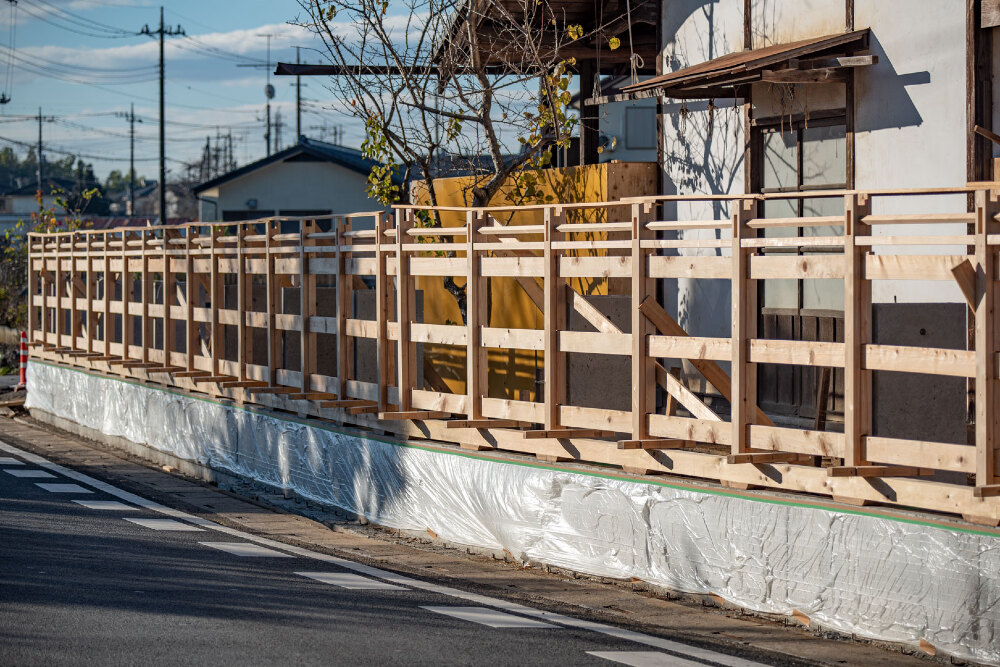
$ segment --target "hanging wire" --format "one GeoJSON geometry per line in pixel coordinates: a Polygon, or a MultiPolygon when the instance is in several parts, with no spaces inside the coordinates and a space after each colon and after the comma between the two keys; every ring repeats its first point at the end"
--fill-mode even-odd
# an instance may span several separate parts
{"type": "Polygon", "coordinates": [[[0,93],[0,104],[8,104],[11,100],[12,90],[14,50],[16,29],[16,18],[17,0],[8,0],[10,7],[10,16],[9,35],[8,40],[10,53],[9,53],[3,89],[0,93]]]}
{"type": "Polygon", "coordinates": [[[630,55],[631,83],[636,85],[639,81],[638,74],[638,70],[644,67],[644,61],[639,54],[635,52],[634,48],[632,31],[631,10],[630,0],[626,0],[626,12],[628,28],[628,34],[630,55]]]}

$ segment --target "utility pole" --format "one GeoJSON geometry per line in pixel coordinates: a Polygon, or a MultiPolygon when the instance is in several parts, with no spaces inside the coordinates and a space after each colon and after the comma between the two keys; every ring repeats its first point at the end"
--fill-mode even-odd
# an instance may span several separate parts
{"type": "Polygon", "coordinates": [[[39,206],[39,213],[43,208],[44,197],[43,186],[44,171],[43,164],[43,146],[42,125],[43,119],[41,107],[39,107],[38,114],[38,130],[37,153],[37,189],[40,193],[39,206]]]}
{"type": "Polygon", "coordinates": [[[256,35],[266,37],[266,78],[265,95],[267,100],[266,105],[266,130],[265,134],[266,152],[267,156],[270,156],[272,152],[272,145],[271,138],[272,134],[271,115],[271,107],[270,102],[274,95],[274,89],[270,82],[270,43],[272,34],[260,34],[256,35]]]}
{"type": "MultiPolygon", "coordinates": [[[[302,135],[301,120],[301,77],[297,74],[295,83],[296,89],[296,130],[295,143],[297,144],[302,135]]],[[[300,47],[296,46],[296,64],[300,64],[300,47]]]]}
{"type": "Polygon", "coordinates": [[[179,25],[174,28],[164,28],[164,10],[161,4],[159,26],[158,30],[152,30],[146,24],[139,33],[151,36],[157,35],[159,39],[159,170],[159,205],[158,212],[161,224],[166,224],[166,179],[165,156],[165,83],[164,42],[165,36],[185,35],[184,29],[179,25]]]}
{"type": "Polygon", "coordinates": [[[127,114],[116,111],[116,117],[122,117],[129,121],[130,127],[129,133],[130,141],[130,165],[128,181],[129,185],[129,206],[128,213],[131,217],[135,215],[135,199],[134,201],[135,183],[134,151],[135,129],[135,123],[143,121],[136,118],[134,111],[134,102],[130,106],[130,110],[127,114]]]}

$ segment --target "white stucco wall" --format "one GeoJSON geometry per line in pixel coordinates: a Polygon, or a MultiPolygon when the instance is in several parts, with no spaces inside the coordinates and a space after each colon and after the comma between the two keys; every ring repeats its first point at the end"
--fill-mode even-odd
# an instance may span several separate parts
{"type": "MultiPolygon", "coordinates": [[[[965,6],[957,0],[908,0],[904,16],[899,5],[878,0],[856,0],[855,28],[872,28],[872,53],[880,56],[878,65],[858,69],[855,142],[856,186],[861,189],[949,186],[965,184],[965,6]]],[[[735,194],[744,192],[742,115],[731,99],[718,101],[711,134],[707,131],[707,103],[703,101],[666,101],[664,118],[665,194],[735,194]],[[682,107],[688,110],[686,122],[680,122],[682,107]]],[[[720,0],[716,2],[663,3],[663,63],[665,73],[743,49],[743,0],[720,0]]],[[[845,31],[845,4],[831,0],[754,0],[752,7],[754,48],[845,31]]],[[[677,316],[692,335],[729,336],[729,283],[725,281],[679,280],[677,316]]],[[[955,284],[935,281],[877,281],[872,288],[875,302],[958,302],[963,300],[955,284]]],[[[958,212],[964,210],[963,196],[929,198],[902,197],[875,202],[875,212],[958,212]]],[[[844,106],[842,86],[798,86],[791,114],[844,106]]],[[[727,205],[709,202],[668,205],[665,215],[677,219],[723,219],[730,214],[727,205]]],[[[754,87],[754,117],[762,118],[782,112],[781,98],[765,83],[754,87]]],[[[964,233],[962,226],[939,225],[922,231],[931,234],[964,233]]],[[[906,252],[952,254],[955,248],[913,247],[906,252]]],[[[685,238],[719,237],[719,231],[685,232],[685,238]]],[[[912,230],[896,227],[875,233],[907,233],[912,230]]],[[[687,252],[728,254],[727,250],[681,250],[687,252]]]]}
{"type": "MultiPolygon", "coordinates": [[[[335,214],[381,210],[386,208],[366,196],[366,175],[337,165],[325,162],[289,162],[285,161],[261,168],[202,193],[201,199],[217,199],[219,219],[225,210],[248,210],[247,201],[255,198],[257,202],[256,210],[263,211],[312,210],[329,210],[335,214]]],[[[211,215],[211,207],[202,205],[203,214],[211,215]]]]}

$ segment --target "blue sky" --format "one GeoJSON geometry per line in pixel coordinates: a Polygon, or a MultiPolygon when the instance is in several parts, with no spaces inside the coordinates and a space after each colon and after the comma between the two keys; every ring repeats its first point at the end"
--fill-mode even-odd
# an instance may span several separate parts
{"type": "MultiPolygon", "coordinates": [[[[143,0],[18,0],[12,36],[9,2],[0,0],[0,80],[11,101],[0,107],[0,146],[12,145],[7,140],[35,142],[38,122],[17,118],[39,112],[53,120],[43,123],[44,142],[53,148],[87,154],[100,177],[112,169],[127,170],[128,123],[113,113],[127,111],[131,102],[143,123],[136,126],[137,173],[157,177],[157,41],[147,36],[123,36],[106,26],[137,32],[144,24],[157,28],[160,5],[143,0]],[[8,63],[13,65],[8,82],[8,63]]],[[[169,0],[165,5],[165,22],[172,27],[182,25],[188,37],[168,37],[166,52],[167,147],[168,169],[175,174],[184,167],[178,162],[198,159],[207,135],[233,130],[235,158],[240,164],[264,156],[264,69],[236,65],[265,63],[266,39],[260,34],[271,33],[271,60],[295,61],[295,46],[302,46],[302,61],[319,62],[322,44],[306,31],[288,23],[302,13],[296,0],[169,0]]],[[[334,126],[345,128],[344,144],[358,146],[362,129],[347,116],[329,108],[333,101],[321,78],[303,78],[303,132],[311,137],[331,139],[334,126]]],[[[271,114],[280,110],[285,125],[281,137],[284,146],[295,139],[294,78],[271,77],[276,90],[271,114]]],[[[21,155],[26,149],[14,146],[21,155]]]]}

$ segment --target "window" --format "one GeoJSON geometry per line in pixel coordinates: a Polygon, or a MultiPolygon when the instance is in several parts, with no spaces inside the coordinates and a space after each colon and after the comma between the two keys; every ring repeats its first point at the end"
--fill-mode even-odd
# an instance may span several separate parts
{"type": "MultiPolygon", "coordinates": [[[[843,118],[827,118],[807,123],[801,120],[789,122],[787,118],[783,122],[758,122],[755,163],[758,167],[756,175],[760,191],[765,193],[800,192],[843,189],[847,188],[846,130],[843,118]]],[[[763,280],[762,301],[764,309],[779,309],[783,311],[843,311],[843,286],[840,280],[787,280],[763,280]]],[[[782,199],[764,202],[762,216],[769,218],[833,216],[843,214],[843,198],[803,198],[782,199]]],[[[818,227],[778,228],[765,230],[765,236],[829,236],[843,234],[843,226],[822,226],[818,227]]],[[[823,249],[782,249],[767,249],[768,253],[818,254],[823,249]]]]}
{"type": "Polygon", "coordinates": [[[625,149],[656,149],[656,108],[648,106],[629,107],[625,109],[624,131],[625,137],[625,149]]]}

